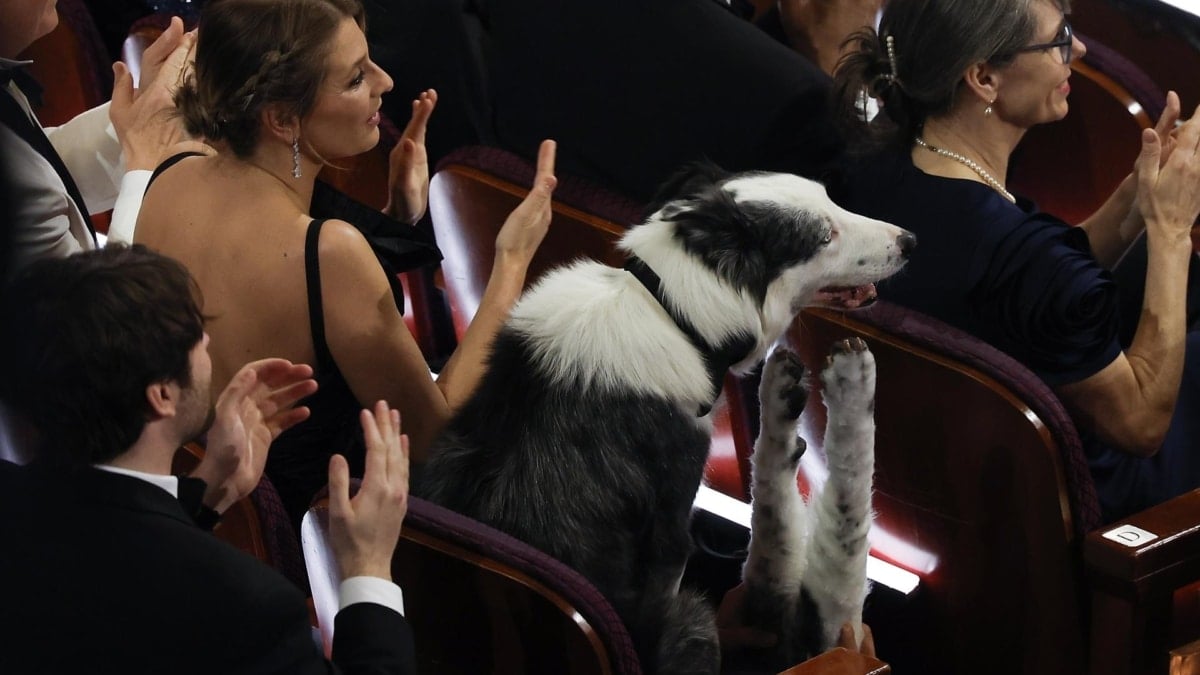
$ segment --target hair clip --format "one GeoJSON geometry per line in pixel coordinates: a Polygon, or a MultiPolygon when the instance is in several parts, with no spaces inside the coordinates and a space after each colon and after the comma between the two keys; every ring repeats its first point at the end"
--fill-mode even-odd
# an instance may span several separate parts
{"type": "Polygon", "coordinates": [[[890,67],[890,75],[886,75],[890,81],[894,82],[898,80],[898,72],[896,55],[895,53],[894,38],[890,33],[885,39],[887,55],[890,67]]]}

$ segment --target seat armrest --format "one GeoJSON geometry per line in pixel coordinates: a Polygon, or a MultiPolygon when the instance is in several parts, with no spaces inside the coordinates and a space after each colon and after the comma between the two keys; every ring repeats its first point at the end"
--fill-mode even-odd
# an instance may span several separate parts
{"type": "Polygon", "coordinates": [[[1084,545],[1085,564],[1093,587],[1099,586],[1122,595],[1169,591],[1200,578],[1200,489],[1180,496],[1089,534],[1084,545]],[[1129,530],[1131,526],[1147,534],[1129,530]]]}
{"type": "Polygon", "coordinates": [[[784,671],[778,675],[882,675],[891,672],[891,668],[885,663],[873,657],[868,656],[839,647],[828,651],[805,661],[784,671]]]}
{"type": "MultiPolygon", "coordinates": [[[[1084,542],[1084,561],[1091,593],[1090,672],[1094,675],[1126,675],[1145,672],[1164,672],[1174,641],[1181,639],[1172,629],[1173,599],[1177,590],[1200,580],[1200,494],[1199,490],[1178,497],[1088,534],[1084,542]]],[[[1196,635],[1187,635],[1184,640],[1195,639],[1196,635]]]]}

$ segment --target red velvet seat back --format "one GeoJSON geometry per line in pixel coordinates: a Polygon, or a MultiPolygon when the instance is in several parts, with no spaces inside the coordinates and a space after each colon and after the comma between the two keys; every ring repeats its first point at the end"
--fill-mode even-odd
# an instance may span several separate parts
{"type": "MultiPolygon", "coordinates": [[[[1080,671],[1085,660],[1084,621],[1078,540],[1099,524],[1097,501],[1074,426],[1047,386],[1014,360],[973,337],[916,312],[881,301],[867,310],[845,314],[824,310],[805,311],[788,336],[812,373],[821,367],[832,343],[854,335],[866,340],[877,360],[875,509],[878,515],[872,537],[872,553],[918,574],[922,580],[916,596],[885,617],[869,617],[877,636],[907,632],[914,635],[907,658],[931,673],[1063,673],[1080,671]]],[[[823,481],[823,439],[825,412],[818,386],[802,418],[801,431],[810,448],[802,463],[808,482],[823,481]]],[[[881,652],[901,669],[907,659],[881,652]]]]}

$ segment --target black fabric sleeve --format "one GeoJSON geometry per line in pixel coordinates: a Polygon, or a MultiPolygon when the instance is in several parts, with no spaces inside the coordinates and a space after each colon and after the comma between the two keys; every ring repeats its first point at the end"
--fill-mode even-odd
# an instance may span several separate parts
{"type": "Polygon", "coordinates": [[[411,627],[402,615],[384,606],[372,603],[354,603],[336,614],[332,658],[336,667],[348,675],[378,675],[404,673],[416,673],[415,653],[411,627]]]}

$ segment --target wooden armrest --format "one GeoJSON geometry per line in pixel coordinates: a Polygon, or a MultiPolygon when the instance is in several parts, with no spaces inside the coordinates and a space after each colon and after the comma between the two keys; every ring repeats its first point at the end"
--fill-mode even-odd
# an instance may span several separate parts
{"type": "Polygon", "coordinates": [[[1160,504],[1088,535],[1084,545],[1084,559],[1093,587],[1102,587],[1122,595],[1135,594],[1139,595],[1160,590],[1167,591],[1200,579],[1200,489],[1160,504]],[[1154,537],[1126,531],[1128,525],[1149,533],[1154,537]],[[1120,541],[1104,537],[1105,533],[1113,533],[1120,541]]]}
{"type": "Polygon", "coordinates": [[[891,672],[891,668],[885,663],[873,657],[868,656],[839,647],[821,654],[780,673],[780,675],[880,675],[891,672]]]}
{"type": "Polygon", "coordinates": [[[1162,671],[1166,667],[1172,642],[1180,638],[1171,631],[1173,599],[1176,590],[1200,580],[1200,493],[1200,489],[1163,503],[1088,535],[1084,543],[1084,560],[1091,590],[1091,672],[1096,675],[1162,671]]]}

